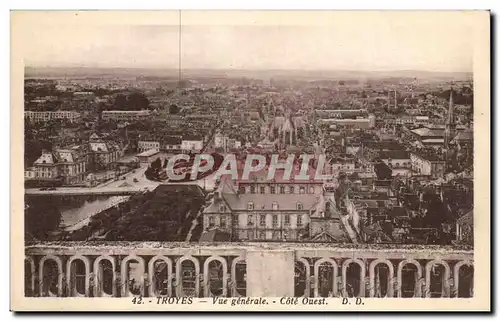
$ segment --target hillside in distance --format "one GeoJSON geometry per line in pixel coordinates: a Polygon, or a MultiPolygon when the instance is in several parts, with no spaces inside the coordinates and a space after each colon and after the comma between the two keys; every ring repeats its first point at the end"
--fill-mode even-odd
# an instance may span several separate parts
{"type": "MultiPolygon", "coordinates": [[[[402,78],[434,79],[455,80],[468,80],[472,78],[472,72],[442,72],[411,70],[389,71],[360,71],[338,70],[281,70],[277,69],[261,70],[229,69],[181,69],[181,77],[185,79],[200,78],[242,78],[265,79],[273,78],[278,79],[299,79],[303,80],[346,79],[402,78]]],[[[25,67],[25,78],[59,78],[63,77],[70,78],[124,78],[147,77],[159,77],[167,79],[176,79],[180,76],[178,69],[150,68],[105,68],[83,67],[25,67]]]]}

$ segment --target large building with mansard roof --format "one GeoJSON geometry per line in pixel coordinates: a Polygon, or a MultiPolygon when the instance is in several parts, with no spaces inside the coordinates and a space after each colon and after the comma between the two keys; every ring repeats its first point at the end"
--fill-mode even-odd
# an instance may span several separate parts
{"type": "Polygon", "coordinates": [[[278,171],[273,180],[268,180],[266,171],[255,173],[247,180],[234,180],[223,178],[214,193],[211,203],[204,209],[203,216],[204,231],[208,232],[215,229],[228,233],[232,240],[249,241],[299,241],[344,242],[349,240],[341,227],[340,215],[336,212],[335,200],[324,191],[324,182],[312,179],[306,180],[283,179],[283,171],[278,171]]]}

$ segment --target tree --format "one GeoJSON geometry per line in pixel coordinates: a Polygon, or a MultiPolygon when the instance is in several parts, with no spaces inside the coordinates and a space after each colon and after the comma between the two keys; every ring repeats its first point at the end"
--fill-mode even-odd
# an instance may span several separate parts
{"type": "Polygon", "coordinates": [[[133,92],[127,95],[125,94],[120,94],[116,95],[113,109],[122,110],[139,110],[148,109],[149,105],[149,101],[147,97],[143,93],[139,92],[133,92]]]}
{"type": "Polygon", "coordinates": [[[44,240],[48,237],[48,232],[55,230],[59,226],[61,219],[61,215],[57,200],[51,197],[48,199],[45,197],[35,197],[26,200],[27,207],[25,210],[25,232],[29,233],[36,238],[40,240],[44,240]]]}
{"type": "Polygon", "coordinates": [[[392,171],[385,163],[381,162],[380,163],[376,163],[374,166],[374,169],[377,176],[377,179],[381,180],[385,180],[393,178],[392,177],[392,171]]]}
{"type": "Polygon", "coordinates": [[[179,107],[175,104],[173,104],[169,106],[169,113],[172,114],[177,114],[179,111],[179,107]]]}
{"type": "Polygon", "coordinates": [[[151,167],[154,171],[158,172],[161,168],[161,160],[162,159],[158,158],[156,160],[152,162],[151,167]]]}

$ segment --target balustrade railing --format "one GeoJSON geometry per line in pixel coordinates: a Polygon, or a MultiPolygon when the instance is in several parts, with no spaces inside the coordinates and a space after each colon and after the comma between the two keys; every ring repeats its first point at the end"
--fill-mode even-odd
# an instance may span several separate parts
{"type": "Polygon", "coordinates": [[[247,266],[262,268],[257,256],[252,255],[252,261],[247,262],[246,251],[272,251],[276,250],[293,252],[294,261],[287,263],[295,272],[290,282],[294,282],[294,292],[289,296],[318,297],[467,297],[473,296],[473,251],[452,248],[426,247],[412,251],[407,249],[377,249],[360,246],[339,246],[330,244],[230,243],[205,245],[177,243],[117,244],[104,242],[94,246],[86,246],[73,243],[65,245],[39,244],[27,247],[25,259],[25,296],[91,297],[168,296],[187,297],[207,297],[220,296],[225,297],[252,296],[247,290],[251,281],[253,289],[259,288],[258,280],[247,280],[247,266]]]}

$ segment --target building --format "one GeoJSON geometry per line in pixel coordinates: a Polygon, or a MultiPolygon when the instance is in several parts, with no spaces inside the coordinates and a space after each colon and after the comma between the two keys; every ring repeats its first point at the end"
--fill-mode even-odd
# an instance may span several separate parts
{"type": "Polygon", "coordinates": [[[236,149],[241,148],[241,142],[235,139],[233,139],[226,135],[223,135],[219,133],[216,133],[214,137],[214,147],[217,148],[223,149],[225,151],[232,149],[236,149]]]}
{"type": "Polygon", "coordinates": [[[457,219],[456,226],[456,243],[461,244],[469,244],[474,245],[474,238],[473,209],[457,219]]]}
{"type": "Polygon", "coordinates": [[[334,211],[334,200],[325,194],[323,181],[311,179],[307,180],[294,180],[292,175],[289,179],[284,179],[282,170],[277,170],[274,179],[267,180],[267,169],[254,174],[247,180],[237,180],[223,179],[216,191],[212,203],[203,211],[203,219],[205,232],[216,228],[230,234],[233,240],[266,241],[266,240],[281,241],[306,240],[336,242],[347,239],[339,226],[341,223],[339,218],[334,211]]]}
{"type": "Polygon", "coordinates": [[[90,136],[89,143],[89,148],[91,155],[92,153],[91,161],[96,169],[102,169],[107,168],[109,164],[114,163],[124,155],[124,151],[117,143],[110,141],[105,141],[98,135],[95,133],[90,136]]]}
{"type": "Polygon", "coordinates": [[[76,100],[94,100],[95,98],[95,94],[92,92],[74,92],[73,94],[73,98],[76,100]]]}
{"type": "Polygon", "coordinates": [[[373,114],[369,114],[368,116],[369,124],[369,128],[374,128],[376,125],[376,116],[373,114]]]}
{"type": "Polygon", "coordinates": [[[32,180],[36,178],[36,171],[34,167],[29,167],[25,169],[25,176],[24,174],[25,180],[32,180]]]}
{"type": "Polygon", "coordinates": [[[42,181],[49,184],[59,184],[72,185],[84,182],[87,169],[88,159],[85,151],[80,146],[76,146],[72,148],[62,149],[56,149],[52,151],[43,150],[41,156],[34,162],[32,167],[25,171],[25,176],[27,180],[33,180],[42,181]]]}
{"type": "Polygon", "coordinates": [[[81,117],[80,113],[73,111],[66,111],[61,110],[57,111],[24,111],[24,117],[30,121],[35,123],[40,122],[44,122],[52,120],[66,120],[70,122],[75,122],[79,121],[81,117]]]}
{"type": "Polygon", "coordinates": [[[138,160],[141,165],[144,164],[148,165],[152,163],[153,161],[157,159],[159,154],[159,150],[155,149],[151,149],[140,153],[136,156],[138,160]]]}
{"type": "Polygon", "coordinates": [[[146,120],[151,118],[151,112],[148,110],[134,110],[130,111],[118,110],[110,110],[106,111],[102,111],[101,118],[106,121],[110,120],[119,121],[129,121],[146,120]]]}
{"type": "Polygon", "coordinates": [[[267,140],[272,141],[278,141],[279,144],[283,146],[293,146],[297,145],[298,140],[302,138],[306,127],[306,123],[303,117],[299,116],[293,116],[289,113],[285,116],[279,116],[274,118],[269,124],[264,124],[265,127],[262,131],[266,133],[267,140]]]}
{"type": "Polygon", "coordinates": [[[365,118],[347,119],[349,118],[343,119],[337,119],[333,118],[329,119],[320,119],[319,122],[334,125],[357,129],[366,129],[373,128],[375,125],[375,119],[372,115],[372,117],[365,118]]]}
{"type": "Polygon", "coordinates": [[[336,119],[350,118],[362,116],[366,116],[367,114],[367,110],[365,109],[315,109],[314,111],[316,115],[320,118],[338,118],[336,119]]]}
{"type": "Polygon", "coordinates": [[[378,153],[378,157],[385,163],[390,167],[398,168],[401,167],[410,168],[410,156],[408,152],[404,150],[389,150],[385,151],[379,151],[378,153]]]}
{"type": "Polygon", "coordinates": [[[198,137],[184,137],[182,140],[181,145],[181,149],[185,151],[198,152],[202,150],[203,148],[203,139],[202,139],[198,137]]]}
{"type": "Polygon", "coordinates": [[[429,176],[434,179],[444,177],[446,165],[446,162],[441,158],[433,154],[427,154],[412,152],[410,155],[411,168],[414,173],[418,175],[422,175],[429,176]]]}
{"type": "Polygon", "coordinates": [[[182,150],[182,139],[179,137],[166,136],[168,137],[163,137],[160,141],[160,151],[175,153],[181,152],[182,150]]]}
{"type": "Polygon", "coordinates": [[[139,142],[138,140],[138,148],[139,152],[143,152],[145,151],[154,149],[155,150],[160,151],[160,142],[158,141],[144,141],[140,140],[139,142]]]}
{"type": "Polygon", "coordinates": [[[355,171],[356,167],[356,160],[352,155],[346,154],[336,154],[331,158],[326,166],[327,168],[327,173],[352,172],[355,171]]]}

